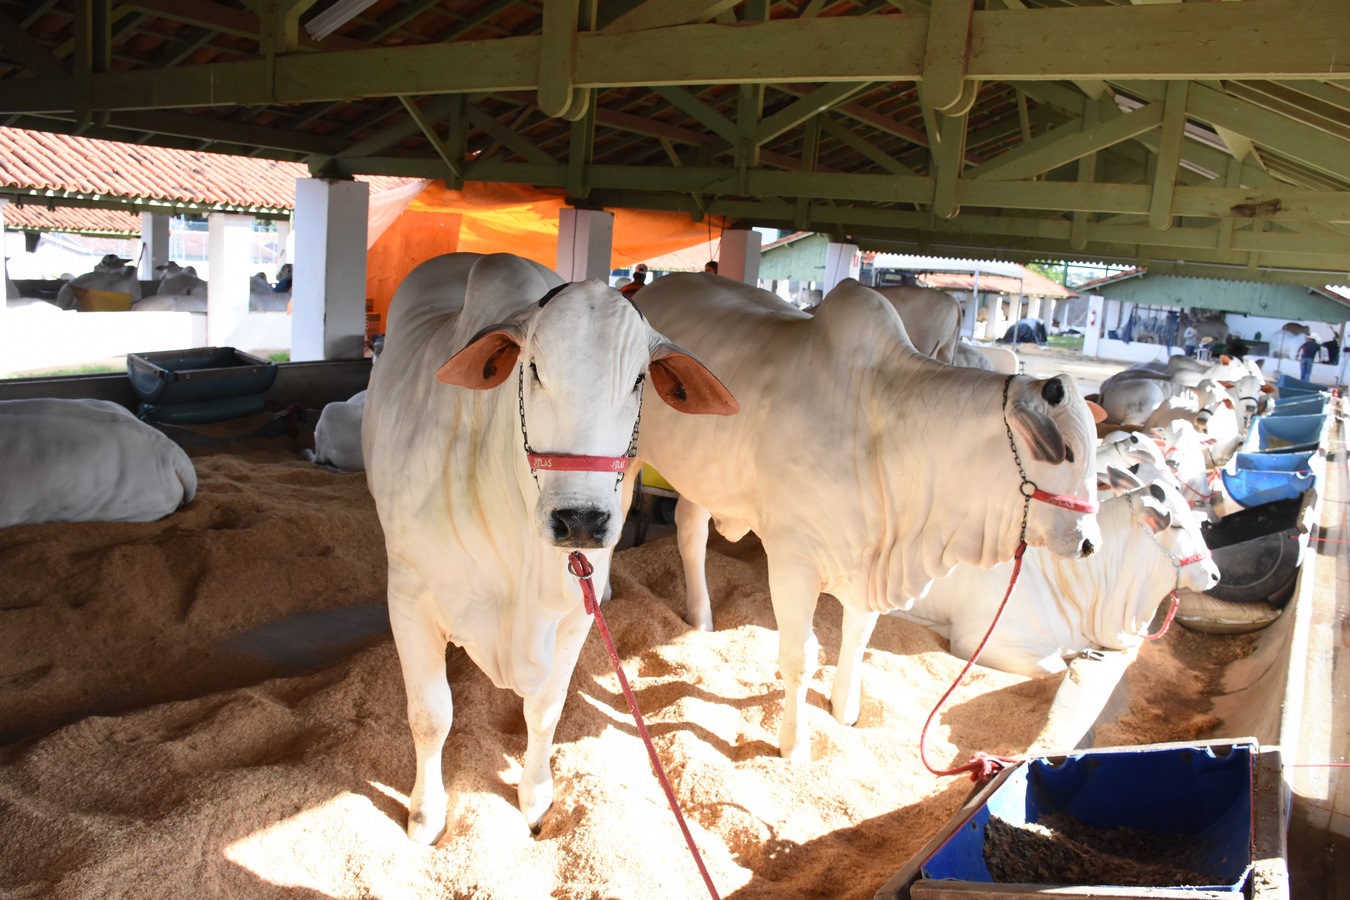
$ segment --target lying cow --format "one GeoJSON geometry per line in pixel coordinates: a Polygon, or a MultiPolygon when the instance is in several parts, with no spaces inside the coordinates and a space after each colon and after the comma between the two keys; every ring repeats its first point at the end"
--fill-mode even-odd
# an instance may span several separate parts
{"type": "Polygon", "coordinates": [[[102,400],[41,398],[0,401],[0,528],[33,523],[99,521],[148,522],[165,517],[193,499],[198,488],[195,468],[184,450],[152,426],[141,421],[121,405],[102,400]]]}
{"type": "MultiPolygon", "coordinates": [[[[1099,518],[1104,546],[1088,560],[1061,560],[1041,548],[1028,549],[1004,614],[979,656],[979,664],[1017,674],[1036,676],[1063,672],[1067,660],[1091,650],[1126,650],[1143,642],[1161,602],[1180,588],[1202,593],[1217,584],[1221,575],[1209,555],[1199,526],[1180,493],[1163,479],[1146,484],[1116,469],[1112,484],[1128,491],[1102,503],[1099,518]]],[[[1013,564],[1005,563],[989,569],[961,566],[935,582],[929,593],[899,615],[928,627],[950,640],[951,654],[969,660],[986,634],[1008,586],[1013,564]]]]}
{"type": "Polygon", "coordinates": [[[741,401],[743,412],[734,419],[682,422],[658,409],[644,425],[638,450],[680,493],[676,516],[691,626],[711,630],[712,618],[704,568],[709,519],[732,541],[754,530],[767,550],[771,595],[780,636],[779,662],[787,697],[779,736],[781,755],[801,761],[811,757],[805,697],[817,655],[811,622],[820,592],[831,592],[844,607],[838,668],[830,697],[836,720],[849,725],[859,718],[861,657],[880,613],[907,607],[958,562],[987,567],[1012,557],[1021,539],[1071,559],[1089,554],[1101,539],[1095,521],[1095,431],[1092,412],[1069,378],[1036,379],[941,364],[918,353],[908,341],[897,313],[879,294],[849,278],[832,290],[814,316],[805,315],[769,292],[716,276],[674,274],[658,279],[635,296],[637,304],[658,330],[699,351],[741,401]],[[1052,502],[1033,502],[1021,492],[1028,481],[1055,496],[1052,502]]]}
{"type": "Polygon", "coordinates": [[[310,457],[313,462],[346,472],[359,472],[365,469],[361,443],[362,421],[366,391],[362,390],[345,401],[331,402],[324,406],[316,425],[314,434],[315,448],[310,457]]]}
{"type": "Polygon", "coordinates": [[[170,261],[155,268],[162,273],[156,291],[158,295],[208,298],[208,283],[200,278],[194,266],[181,266],[174,261],[170,261]]]}
{"type": "Polygon", "coordinates": [[[409,720],[416,748],[416,779],[410,798],[408,833],[416,842],[433,843],[444,830],[447,804],[440,755],[453,718],[451,692],[445,676],[446,643],[459,644],[496,685],[523,696],[528,736],[518,792],[519,807],[534,830],[554,798],[550,762],[553,737],[575,664],[590,624],[579,584],[567,569],[569,550],[589,552],[598,594],[603,590],[623,517],[620,484],[636,432],[646,378],[664,404],[681,413],[733,414],[737,402],[702,364],[651,328],[622,295],[599,280],[563,285],[555,273],[517,256],[456,253],[429,260],[410,272],[392,298],[383,353],[372,374],[365,402],[362,440],[367,476],[388,548],[390,619],[407,689],[409,720]]]}
{"type": "Polygon", "coordinates": [[[79,309],[79,299],[76,287],[128,294],[133,302],[140,299],[142,294],[141,287],[135,268],[127,264],[129,260],[113,254],[106,254],[91,272],[81,274],[62,285],[57,294],[56,305],[65,310],[79,309]]]}

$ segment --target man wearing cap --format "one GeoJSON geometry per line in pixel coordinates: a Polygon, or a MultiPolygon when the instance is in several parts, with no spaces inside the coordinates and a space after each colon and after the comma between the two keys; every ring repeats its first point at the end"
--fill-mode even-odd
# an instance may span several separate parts
{"type": "Polygon", "coordinates": [[[645,263],[639,263],[634,269],[632,282],[620,289],[624,296],[631,300],[636,293],[644,286],[647,278],[648,268],[645,263]]]}

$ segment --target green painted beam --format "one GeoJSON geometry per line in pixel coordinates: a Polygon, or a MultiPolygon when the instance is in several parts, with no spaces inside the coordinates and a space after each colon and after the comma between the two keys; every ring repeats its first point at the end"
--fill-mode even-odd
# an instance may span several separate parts
{"type": "Polygon", "coordinates": [[[706,104],[684,88],[676,87],[657,87],[653,91],[673,106],[689,115],[728,142],[734,145],[738,138],[737,124],[706,104]]]}
{"type": "Polygon", "coordinates": [[[837,83],[823,86],[796,100],[783,109],[759,121],[754,133],[754,142],[759,146],[798,126],[823,112],[848,101],[871,86],[869,83],[837,83]]]}
{"type": "Polygon", "coordinates": [[[640,5],[621,15],[603,28],[606,33],[621,34],[715,19],[720,14],[734,8],[741,0],[702,0],[698,3],[687,0],[648,0],[640,5]]]}
{"type": "MultiPolygon", "coordinates": [[[[1268,0],[1262,3],[1186,4],[1164,7],[1095,7],[1028,10],[981,10],[974,12],[968,78],[984,81],[1060,80],[1067,78],[1258,78],[1350,81],[1350,30],[1344,27],[1344,13],[1329,2],[1312,7],[1296,0],[1268,0]],[[1093,35],[1093,42],[1045,41],[1045,34],[1093,35]]],[[[688,25],[617,35],[590,32],[577,35],[575,74],[577,87],[922,80],[927,18],[917,16],[835,16],[724,25],[688,25]]],[[[276,58],[275,101],[297,103],[368,97],[507,90],[537,90],[542,36],[530,35],[493,40],[294,54],[276,58]]],[[[154,71],[98,73],[91,79],[89,103],[98,110],[266,104],[272,95],[261,61],[241,61],[154,71]]],[[[75,106],[75,87],[69,79],[52,79],[0,100],[0,112],[70,111],[75,106]]]]}
{"type": "Polygon", "coordinates": [[[1159,151],[1156,158],[1149,212],[1149,225],[1156,230],[1165,230],[1172,225],[1172,202],[1185,133],[1188,91],[1189,83],[1185,81],[1174,81],[1167,83],[1159,151]]]}
{"type": "Polygon", "coordinates": [[[1339,179],[1350,178],[1350,143],[1315,127],[1291,119],[1246,101],[1197,85],[1191,90],[1188,104],[1191,115],[1200,120],[1223,127],[1339,179]]]}
{"type": "Polygon", "coordinates": [[[1157,127],[1163,120],[1162,104],[1152,104],[1085,129],[1080,120],[1076,120],[1037,137],[970,171],[967,177],[976,180],[1015,180],[1033,177],[1074,161],[1084,156],[1136,137],[1157,127]]]}
{"type": "Polygon", "coordinates": [[[492,116],[476,108],[469,108],[466,113],[469,123],[474,127],[483,131],[495,141],[507,147],[533,165],[547,166],[555,162],[551,157],[508,126],[504,125],[492,116]]]}

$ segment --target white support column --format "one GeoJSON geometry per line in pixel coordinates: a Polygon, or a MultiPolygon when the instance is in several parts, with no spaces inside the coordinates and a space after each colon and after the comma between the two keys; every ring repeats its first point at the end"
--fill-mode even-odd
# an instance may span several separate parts
{"type": "Polygon", "coordinates": [[[760,266],[762,238],[760,232],[750,229],[735,229],[723,232],[720,245],[719,275],[753,285],[757,285],[760,266]]]}
{"type": "MultiPolygon", "coordinates": [[[[0,257],[3,257],[5,297],[6,301],[18,298],[19,292],[11,279],[8,268],[8,234],[4,229],[4,213],[7,200],[0,199],[0,257]]],[[[0,307],[0,314],[3,314],[7,307],[7,302],[5,306],[0,307]]]]}
{"type": "Polygon", "coordinates": [[[208,218],[208,253],[209,265],[207,311],[207,343],[211,346],[233,346],[241,333],[249,308],[249,275],[252,223],[252,216],[212,212],[208,218]]]}
{"type": "MultiPolygon", "coordinates": [[[[279,249],[279,258],[276,265],[277,270],[284,264],[292,261],[293,249],[293,234],[292,223],[290,219],[277,221],[277,242],[279,249]]],[[[269,272],[270,276],[275,277],[275,272],[269,272]]]]}
{"type": "Polygon", "coordinates": [[[1003,296],[996,292],[991,292],[986,295],[987,310],[985,340],[996,340],[1002,336],[1007,327],[1002,308],[1003,296]]]}
{"type": "Polygon", "coordinates": [[[1082,351],[1085,356],[1097,357],[1099,353],[1099,343],[1102,336],[1105,319],[1105,299],[1099,295],[1088,295],[1088,308],[1084,331],[1084,342],[1082,351]]]}
{"type": "Polygon", "coordinates": [[[591,278],[599,278],[608,283],[612,257],[614,214],[607,211],[566,207],[559,210],[559,221],[556,271],[566,281],[581,281],[591,278]]]}
{"type": "Polygon", "coordinates": [[[1046,324],[1048,330],[1054,323],[1058,304],[1058,300],[1054,298],[1045,298],[1043,302],[1043,318],[1046,324]]]}
{"type": "Polygon", "coordinates": [[[976,334],[978,322],[978,311],[980,299],[977,293],[972,292],[963,299],[962,305],[963,311],[960,331],[962,335],[973,338],[976,334]]]}
{"type": "Polygon", "coordinates": [[[860,275],[861,261],[858,245],[852,244],[830,242],[826,249],[826,260],[825,275],[822,285],[822,291],[826,294],[841,281],[847,278],[857,279],[860,275]]]}
{"type": "Polygon", "coordinates": [[[1025,317],[1030,318],[1041,318],[1041,298],[1029,295],[1026,299],[1026,310],[1025,317]]]}
{"type": "Polygon", "coordinates": [[[142,212],[140,216],[142,248],[138,276],[142,280],[154,281],[159,279],[163,273],[158,269],[169,261],[170,216],[163,214],[142,212]]]}
{"type": "Polygon", "coordinates": [[[298,179],[296,185],[294,277],[292,293],[292,360],[355,359],[363,357],[366,325],[365,302],[369,186],[366,182],[322,179],[298,179]]]}

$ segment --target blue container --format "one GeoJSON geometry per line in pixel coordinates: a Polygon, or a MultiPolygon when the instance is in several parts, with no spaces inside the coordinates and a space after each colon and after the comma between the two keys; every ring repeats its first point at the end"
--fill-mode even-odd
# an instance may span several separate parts
{"type": "Polygon", "coordinates": [[[1285,397],[1297,394],[1316,394],[1325,391],[1326,387],[1285,374],[1281,374],[1277,377],[1276,384],[1280,396],[1285,397]]]}
{"type": "Polygon", "coordinates": [[[1273,416],[1306,415],[1315,415],[1325,412],[1327,399],[1322,395],[1294,394],[1287,398],[1283,397],[1275,400],[1274,405],[1268,415],[1273,416]]]}
{"type": "Polygon", "coordinates": [[[1252,453],[1240,452],[1235,454],[1231,473],[1228,466],[1221,470],[1225,492],[1239,505],[1248,508],[1280,500],[1293,499],[1315,485],[1315,476],[1308,463],[1316,450],[1275,453],[1252,453]]]}
{"type": "Polygon", "coordinates": [[[271,387],[277,375],[278,366],[274,363],[230,347],[208,347],[183,350],[133,354],[127,356],[128,375],[134,390],[141,401],[148,404],[162,404],[205,401],[251,394],[261,394],[271,387]]]}
{"type": "Polygon", "coordinates": [[[1326,420],[1326,414],[1310,415],[1268,416],[1256,418],[1253,422],[1254,439],[1248,441],[1247,451],[1298,450],[1314,449],[1318,446],[1326,420]]]}
{"type": "Polygon", "coordinates": [[[986,864],[986,831],[993,816],[1013,826],[1037,823],[1048,817],[1069,817],[1092,829],[1130,828],[1158,835],[1184,837],[1195,850],[1185,867],[1212,879],[1204,885],[1163,885],[1158,887],[1201,889],[1240,896],[1253,862],[1253,817],[1257,744],[1241,742],[1223,746],[1200,745],[1090,751],[1061,758],[1031,760],[1018,764],[967,821],[921,864],[920,877],[937,880],[950,879],[981,884],[998,884],[986,864]]]}

